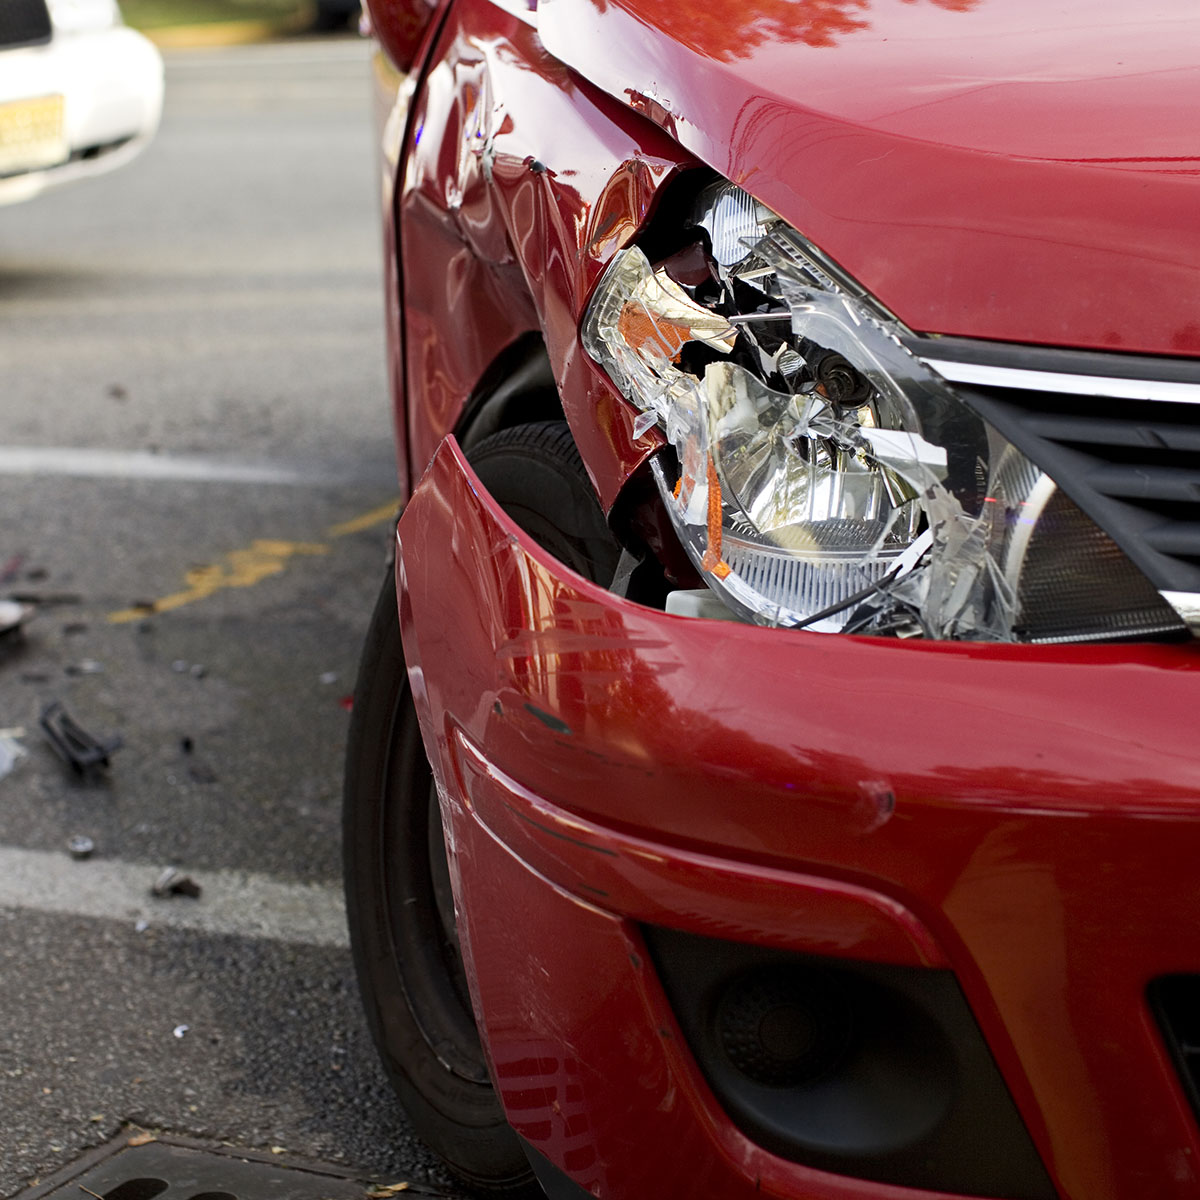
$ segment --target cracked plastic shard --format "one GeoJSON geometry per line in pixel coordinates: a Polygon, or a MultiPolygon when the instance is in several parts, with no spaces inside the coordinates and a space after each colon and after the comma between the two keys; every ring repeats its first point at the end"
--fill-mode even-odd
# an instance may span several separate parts
{"type": "Polygon", "coordinates": [[[730,353],[738,334],[726,319],[692,300],[663,270],[655,272],[644,253],[634,246],[620,253],[611,265],[592,327],[584,338],[587,350],[598,362],[615,365],[627,398],[644,409],[684,374],[675,366],[685,345],[696,341],[722,353],[730,353]]]}

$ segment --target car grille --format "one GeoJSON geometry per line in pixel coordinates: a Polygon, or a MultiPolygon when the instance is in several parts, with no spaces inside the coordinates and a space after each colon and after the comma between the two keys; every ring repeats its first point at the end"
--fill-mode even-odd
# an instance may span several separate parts
{"type": "Polygon", "coordinates": [[[1103,529],[1161,592],[1200,593],[1200,362],[1051,350],[935,338],[911,338],[905,343],[947,379],[976,411],[1053,478],[1061,489],[1103,529]]]}
{"type": "Polygon", "coordinates": [[[1165,1040],[1174,1060],[1185,1092],[1196,1116],[1200,1121],[1200,975],[1176,975],[1155,980],[1150,986],[1149,998],[1165,1040]]]}
{"type": "Polygon", "coordinates": [[[10,47],[43,43],[49,41],[51,36],[51,24],[45,0],[0,0],[0,47],[10,47]]]}

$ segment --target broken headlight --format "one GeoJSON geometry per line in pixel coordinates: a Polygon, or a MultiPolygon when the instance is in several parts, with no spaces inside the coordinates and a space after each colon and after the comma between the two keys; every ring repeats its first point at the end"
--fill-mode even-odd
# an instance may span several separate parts
{"type": "Polygon", "coordinates": [[[733,612],[756,623],[887,635],[1054,641],[1154,635],[1181,629],[1180,620],[1118,549],[1033,463],[991,428],[899,342],[904,327],[781,219],[731,184],[706,190],[694,216],[695,240],[657,264],[635,246],[618,253],[598,285],[583,330],[586,350],[640,412],[634,432],[659,425],[676,454],[654,460],[656,480],[679,537],[709,586],[733,612]]]}

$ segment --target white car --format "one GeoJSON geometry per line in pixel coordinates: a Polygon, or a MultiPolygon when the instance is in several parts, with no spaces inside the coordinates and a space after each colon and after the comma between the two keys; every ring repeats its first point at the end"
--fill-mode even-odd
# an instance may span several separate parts
{"type": "Polygon", "coordinates": [[[0,0],[0,205],[27,199],[49,186],[109,170],[130,160],[148,143],[160,121],[163,92],[163,67],[159,52],[144,36],[124,26],[115,0],[0,0]]]}

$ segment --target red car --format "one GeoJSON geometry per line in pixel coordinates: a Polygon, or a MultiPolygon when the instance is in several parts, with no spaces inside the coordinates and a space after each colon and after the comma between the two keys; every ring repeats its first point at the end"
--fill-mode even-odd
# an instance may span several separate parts
{"type": "Polygon", "coordinates": [[[1200,10],[1192,0],[610,0],[369,0],[378,39],[388,336],[404,507],[394,568],[373,619],[355,702],[347,784],[347,888],[357,963],[375,1040],[416,1128],[459,1175],[491,1192],[609,1200],[932,1200],[933,1196],[1081,1200],[1194,1200],[1200,1193],[1200,301],[1200,10]]]}

